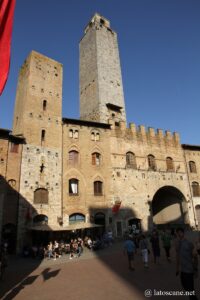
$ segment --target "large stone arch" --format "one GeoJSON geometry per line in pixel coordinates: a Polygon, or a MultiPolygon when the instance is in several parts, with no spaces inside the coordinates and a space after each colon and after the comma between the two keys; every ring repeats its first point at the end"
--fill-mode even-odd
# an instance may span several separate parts
{"type": "Polygon", "coordinates": [[[185,197],[181,191],[175,187],[171,186],[164,186],[159,189],[155,194],[152,201],[151,205],[152,211],[153,223],[157,225],[172,224],[183,224],[188,223],[188,215],[186,205],[186,201],[185,197]]]}

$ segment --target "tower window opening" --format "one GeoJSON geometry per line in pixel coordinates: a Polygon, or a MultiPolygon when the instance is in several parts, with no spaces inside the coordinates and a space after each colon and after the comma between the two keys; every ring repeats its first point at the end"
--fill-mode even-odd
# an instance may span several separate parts
{"type": "Polygon", "coordinates": [[[102,19],[100,19],[100,22],[103,26],[105,23],[106,22],[102,19]]]}
{"type": "Polygon", "coordinates": [[[43,111],[46,111],[47,107],[47,100],[44,100],[43,103],[43,111]]]}
{"type": "Polygon", "coordinates": [[[44,142],[45,141],[45,137],[46,133],[45,130],[42,130],[41,135],[41,142],[44,142]]]}

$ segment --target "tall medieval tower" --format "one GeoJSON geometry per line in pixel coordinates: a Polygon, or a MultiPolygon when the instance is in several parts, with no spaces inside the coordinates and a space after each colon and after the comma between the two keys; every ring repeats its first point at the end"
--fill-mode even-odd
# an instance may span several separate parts
{"type": "Polygon", "coordinates": [[[61,146],[61,132],[62,108],[62,65],[59,63],[45,56],[34,51],[32,51],[21,68],[19,75],[13,124],[13,135],[21,135],[25,137],[28,144],[39,145],[49,147],[56,147],[61,146]]]}
{"type": "Polygon", "coordinates": [[[62,214],[62,203],[61,199],[62,195],[61,179],[62,177],[62,65],[58,62],[34,51],[32,51],[24,63],[19,74],[13,125],[13,134],[25,137],[26,143],[23,147],[22,156],[20,184],[20,196],[19,203],[18,224],[19,228],[18,233],[18,248],[22,247],[24,238],[26,234],[26,229],[27,223],[31,226],[40,222],[44,222],[51,226],[57,226],[62,214]],[[37,219],[39,214],[41,219],[37,219]]]}
{"type": "Polygon", "coordinates": [[[119,121],[126,121],[124,98],[119,55],[117,39],[117,35],[110,27],[110,22],[106,19],[98,14],[95,14],[85,30],[85,34],[80,43],[80,115],[81,119],[97,121],[98,122],[108,123],[109,118],[110,119],[114,120],[117,125],[119,121]]]}

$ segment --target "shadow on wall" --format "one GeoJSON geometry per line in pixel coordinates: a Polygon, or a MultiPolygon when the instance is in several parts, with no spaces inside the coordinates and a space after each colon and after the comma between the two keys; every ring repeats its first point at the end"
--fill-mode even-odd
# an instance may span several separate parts
{"type": "MultiPolygon", "coordinates": [[[[59,273],[60,269],[55,269],[55,267],[42,269],[39,275],[30,275],[41,263],[41,258],[32,259],[28,258],[10,256],[9,263],[10,271],[14,267],[17,272],[14,271],[10,272],[9,280],[5,282],[0,283],[0,299],[6,294],[6,296],[2,299],[13,299],[25,286],[33,284],[38,277],[38,276],[42,276],[44,281],[55,278],[59,273]]],[[[145,230],[142,227],[142,223],[133,209],[127,208],[121,208],[117,211],[113,212],[112,209],[97,207],[90,207],[89,212],[91,222],[102,226],[100,227],[83,230],[84,234],[98,235],[102,235],[104,231],[110,228],[119,239],[123,239],[124,232],[131,228],[145,230]]],[[[0,202],[1,214],[0,219],[4,229],[6,224],[12,224],[16,229],[19,224],[17,221],[17,211],[10,209],[10,216],[8,212],[10,207],[14,206],[17,210],[20,200],[20,205],[22,204],[20,224],[21,224],[24,218],[24,225],[28,225],[31,222],[29,212],[31,209],[33,215],[37,212],[28,202],[7,183],[5,179],[1,176],[0,179],[0,202]],[[9,198],[12,193],[14,195],[9,198]]],[[[137,281],[127,267],[127,258],[123,256],[121,243],[119,243],[118,247],[113,247],[114,251],[101,250],[95,252],[100,262],[112,271],[113,276],[117,276],[120,281],[124,281],[133,288],[143,293],[144,292],[140,280],[137,281]]],[[[147,287],[161,288],[154,277],[151,272],[144,272],[143,268],[140,268],[137,272],[137,276],[145,282],[147,282],[147,287]]],[[[31,243],[31,238],[34,238],[36,242],[39,235],[41,238],[41,233],[46,235],[46,243],[49,236],[48,232],[35,232],[35,237],[31,235],[31,231],[25,231],[26,239],[31,243]]],[[[9,234],[11,234],[10,239],[14,237],[14,233],[8,230],[7,231],[3,230],[2,238],[7,238],[9,241],[9,234]]],[[[147,227],[147,231],[151,231],[153,227],[152,222],[152,217],[149,216],[147,227]]],[[[56,238],[56,232],[52,232],[51,227],[45,224],[46,229],[47,229],[54,234],[54,238],[56,238]]],[[[10,248],[10,250],[14,249],[15,240],[10,248]]],[[[162,266],[159,271],[161,277],[163,271],[162,266]]],[[[179,220],[174,220],[174,223],[179,223],[179,220]]],[[[61,236],[59,232],[57,232],[57,237],[61,236]]],[[[170,281],[168,287],[170,291],[170,281]]],[[[90,284],[88,281],[88,289],[90,284]]],[[[15,230],[15,237],[17,234],[15,230]]],[[[69,231],[65,233],[68,235],[69,231]]]]}
{"type": "MultiPolygon", "coordinates": [[[[1,239],[1,246],[2,248],[5,242],[8,244],[7,250],[8,254],[8,268],[12,268],[13,264],[16,268],[13,272],[9,272],[9,280],[3,281],[5,280],[0,281],[0,299],[13,299],[26,285],[30,285],[36,280],[38,276],[28,276],[40,265],[42,258],[32,259],[27,258],[23,257],[23,249],[21,249],[20,254],[17,258],[14,255],[16,248],[17,243],[18,235],[17,229],[20,221],[20,225],[24,227],[28,225],[30,221],[30,210],[33,214],[37,214],[37,212],[24,197],[20,194],[12,187],[12,183],[6,181],[4,177],[0,175],[0,217],[1,239]],[[19,201],[21,206],[21,213],[20,220],[18,220],[18,213],[19,201]],[[2,297],[7,294],[4,298],[2,297]]],[[[53,271],[49,268],[44,270],[43,270],[41,274],[45,281],[49,279],[56,276],[60,270],[53,271]]],[[[24,229],[24,237],[27,242],[27,246],[31,246],[31,232],[24,229]]]]}

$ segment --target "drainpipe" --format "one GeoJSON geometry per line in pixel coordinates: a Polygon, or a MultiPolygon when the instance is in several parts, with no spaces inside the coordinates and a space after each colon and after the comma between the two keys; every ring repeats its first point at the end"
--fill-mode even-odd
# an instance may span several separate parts
{"type": "Polygon", "coordinates": [[[63,217],[63,135],[64,137],[63,130],[63,122],[61,122],[62,130],[62,142],[61,157],[61,165],[62,163],[61,168],[61,211],[62,225],[62,227],[64,222],[63,217]]]}
{"type": "MultiPolygon", "coordinates": [[[[3,226],[3,213],[4,205],[5,197],[5,193],[4,196],[2,200],[1,214],[1,218],[0,231],[0,243],[2,242],[2,238],[3,226]]],[[[9,136],[8,139],[7,147],[6,160],[6,166],[5,173],[3,177],[4,177],[6,181],[7,177],[7,172],[8,160],[9,144],[9,136]]]]}
{"type": "Polygon", "coordinates": [[[188,179],[189,191],[190,191],[192,206],[194,218],[195,223],[195,227],[197,227],[197,222],[195,212],[193,201],[192,196],[192,191],[190,183],[189,174],[188,165],[186,159],[186,157],[184,149],[183,150],[184,156],[186,167],[186,171],[188,179]]]}
{"type": "Polygon", "coordinates": [[[18,236],[19,230],[18,226],[19,222],[19,210],[20,194],[20,190],[21,178],[22,162],[22,157],[24,144],[21,144],[21,152],[20,156],[21,154],[20,165],[19,178],[18,189],[18,193],[17,208],[17,214],[16,229],[17,229],[16,232],[16,239],[17,237],[16,244],[16,252],[17,252],[22,249],[18,249],[18,236]]]}

